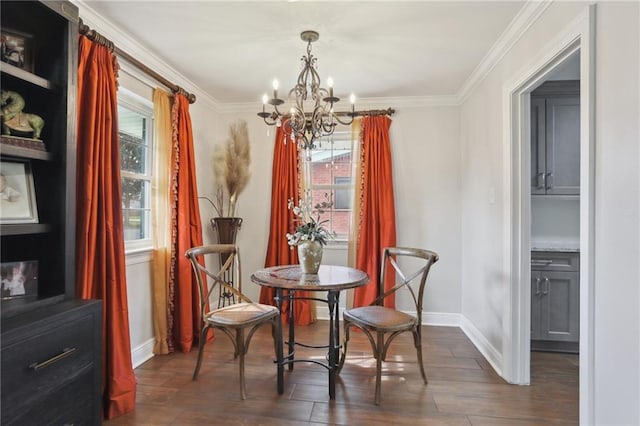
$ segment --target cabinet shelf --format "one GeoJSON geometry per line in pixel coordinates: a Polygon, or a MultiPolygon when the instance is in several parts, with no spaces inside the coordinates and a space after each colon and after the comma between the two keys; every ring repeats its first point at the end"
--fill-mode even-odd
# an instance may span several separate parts
{"type": "Polygon", "coordinates": [[[7,74],[24,81],[51,91],[55,86],[52,82],[44,78],[38,76],[32,73],[7,63],[0,62],[0,71],[7,74]]]}
{"type": "Polygon", "coordinates": [[[4,236],[38,234],[52,232],[54,228],[51,224],[33,223],[28,224],[4,224],[0,226],[0,235],[4,236]]]}
{"type": "MultiPolygon", "coordinates": [[[[18,139],[13,137],[8,137],[3,135],[0,139],[0,155],[39,160],[52,161],[54,158],[52,153],[38,149],[30,148],[26,146],[21,146],[11,145],[5,141],[18,139]]],[[[25,140],[25,144],[29,144],[29,140],[25,140]]]]}

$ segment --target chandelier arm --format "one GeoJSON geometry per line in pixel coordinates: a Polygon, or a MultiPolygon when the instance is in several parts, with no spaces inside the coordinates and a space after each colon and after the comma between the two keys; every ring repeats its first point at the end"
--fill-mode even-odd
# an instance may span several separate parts
{"type": "Polygon", "coordinates": [[[277,119],[279,116],[282,120],[283,119],[286,117],[286,114],[284,114],[279,110],[277,105],[273,105],[274,111],[275,112],[271,115],[274,116],[275,114],[275,118],[273,119],[277,119]]]}
{"type": "Polygon", "coordinates": [[[264,122],[268,125],[271,126],[276,125],[277,121],[270,116],[268,117],[263,117],[264,122]],[[268,119],[269,117],[270,121],[268,119]]]}
{"type": "Polygon", "coordinates": [[[354,120],[354,116],[353,113],[348,113],[350,118],[351,119],[346,120],[342,120],[339,115],[334,114],[334,119],[338,122],[343,125],[348,125],[352,124],[354,120]]]}

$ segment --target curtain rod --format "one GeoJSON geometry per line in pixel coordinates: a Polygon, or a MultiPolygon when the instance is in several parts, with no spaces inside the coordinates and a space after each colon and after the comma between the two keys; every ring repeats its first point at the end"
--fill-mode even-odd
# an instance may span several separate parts
{"type": "Polygon", "coordinates": [[[351,116],[355,117],[366,116],[380,116],[387,115],[392,116],[396,111],[392,108],[386,108],[388,109],[366,110],[350,112],[347,111],[343,112],[334,112],[335,115],[342,116],[351,116]]]}
{"type": "Polygon", "coordinates": [[[121,57],[135,66],[139,69],[167,87],[174,93],[180,93],[187,97],[188,101],[192,104],[195,103],[196,98],[195,94],[188,93],[186,90],[179,86],[174,84],[141,62],[122,50],[115,46],[113,42],[94,30],[90,29],[89,26],[83,23],[82,19],[80,19],[78,28],[79,34],[84,35],[91,40],[106,47],[117,55],[121,57]]]}

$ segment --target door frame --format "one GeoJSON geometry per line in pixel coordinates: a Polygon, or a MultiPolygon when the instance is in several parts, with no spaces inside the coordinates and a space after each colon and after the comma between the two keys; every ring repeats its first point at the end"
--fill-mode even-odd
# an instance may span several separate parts
{"type": "Polygon", "coordinates": [[[530,266],[531,216],[530,165],[531,146],[530,133],[530,93],[543,82],[554,69],[572,54],[580,51],[580,161],[580,182],[580,329],[579,382],[580,423],[591,424],[594,418],[594,385],[595,375],[594,352],[594,222],[595,200],[594,121],[595,107],[595,5],[589,5],[574,21],[537,55],[534,61],[503,86],[503,161],[505,222],[503,235],[504,271],[508,283],[504,298],[503,335],[503,377],[512,384],[530,384],[530,327],[531,321],[530,266]]]}

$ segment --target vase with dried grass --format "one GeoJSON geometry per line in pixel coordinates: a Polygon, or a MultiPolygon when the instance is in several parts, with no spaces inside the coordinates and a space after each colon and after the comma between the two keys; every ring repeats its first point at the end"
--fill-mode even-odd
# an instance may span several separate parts
{"type": "MultiPolygon", "coordinates": [[[[216,215],[211,220],[212,227],[217,230],[219,244],[235,244],[238,230],[241,226],[243,219],[236,216],[238,197],[246,187],[251,175],[249,168],[250,164],[250,147],[247,124],[244,120],[240,120],[230,125],[229,136],[224,144],[215,146],[212,160],[213,172],[216,184],[215,201],[207,197],[198,197],[208,201],[212,206],[216,215]]],[[[226,262],[228,255],[221,255],[221,263],[226,262]]]]}

